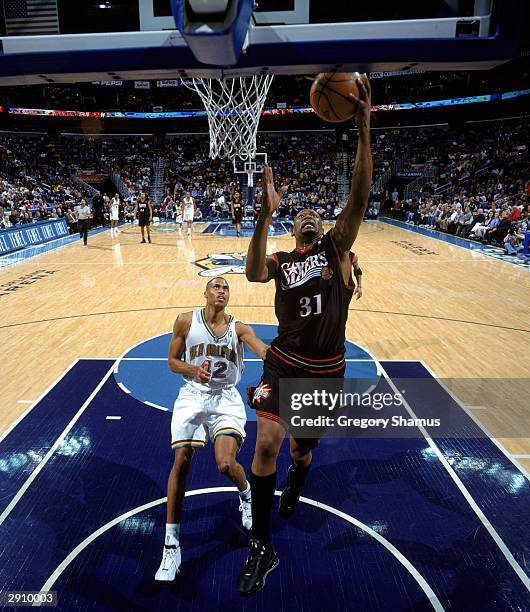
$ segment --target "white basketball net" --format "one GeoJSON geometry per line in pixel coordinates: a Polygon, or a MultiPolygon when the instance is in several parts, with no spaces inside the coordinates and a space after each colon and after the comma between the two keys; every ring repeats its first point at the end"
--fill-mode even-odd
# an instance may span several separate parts
{"type": "Polygon", "coordinates": [[[238,157],[243,160],[254,158],[256,153],[256,137],[259,120],[263,109],[268,91],[273,79],[273,75],[261,74],[257,76],[229,78],[223,80],[194,78],[190,80],[182,80],[185,86],[197,92],[203,101],[208,117],[210,137],[210,157],[225,159],[238,157]]]}

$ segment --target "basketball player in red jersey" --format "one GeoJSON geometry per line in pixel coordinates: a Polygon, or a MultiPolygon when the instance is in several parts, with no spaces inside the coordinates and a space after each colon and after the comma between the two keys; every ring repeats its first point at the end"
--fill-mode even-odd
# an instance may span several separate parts
{"type": "MultiPolygon", "coordinates": [[[[258,419],[257,440],[251,469],[252,509],[253,522],[247,560],[239,577],[238,590],[241,595],[252,595],[263,587],[267,574],[278,565],[278,558],[270,541],[269,524],[276,483],[276,460],[287,430],[279,415],[279,379],[284,378],[343,378],[345,370],[345,329],[349,305],[355,289],[352,277],[352,256],[350,250],[357,236],[368,202],[372,177],[372,159],[370,145],[370,126],[371,92],[368,78],[364,75],[358,79],[359,94],[355,119],[358,127],[358,145],[348,202],[331,230],[323,234],[321,217],[314,210],[301,210],[294,219],[293,232],[297,247],[289,253],[279,252],[270,257],[265,256],[268,228],[279,205],[286,188],[275,191],[272,168],[266,166],[263,173],[263,203],[248,250],[246,269],[247,279],[252,282],[268,282],[273,279],[276,285],[275,310],[279,322],[278,333],[267,353],[260,385],[249,392],[249,402],[256,411],[258,419]]],[[[287,485],[280,499],[280,516],[288,519],[295,509],[312,461],[312,449],[318,445],[318,439],[297,439],[290,436],[290,451],[292,462],[287,475],[287,485]]]]}

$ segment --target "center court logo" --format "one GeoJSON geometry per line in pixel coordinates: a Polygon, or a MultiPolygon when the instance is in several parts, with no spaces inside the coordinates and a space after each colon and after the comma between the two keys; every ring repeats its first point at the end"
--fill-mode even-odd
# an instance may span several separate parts
{"type": "Polygon", "coordinates": [[[204,277],[209,277],[222,276],[228,274],[245,274],[246,252],[233,252],[231,253],[218,253],[210,254],[206,257],[194,262],[194,264],[203,269],[198,274],[204,277]]]}

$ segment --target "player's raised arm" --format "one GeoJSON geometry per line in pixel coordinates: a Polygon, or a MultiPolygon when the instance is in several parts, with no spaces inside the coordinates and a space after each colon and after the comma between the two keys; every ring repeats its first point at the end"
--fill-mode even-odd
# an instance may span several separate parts
{"type": "Polygon", "coordinates": [[[266,256],[266,246],[269,226],[272,221],[272,215],[277,209],[287,187],[283,186],[278,193],[275,188],[272,169],[266,164],[264,167],[262,180],[263,186],[263,201],[260,212],[257,218],[256,225],[248,249],[246,265],[246,278],[252,282],[267,282],[273,278],[277,267],[276,261],[272,258],[266,256]]]}
{"type": "Polygon", "coordinates": [[[172,337],[170,342],[168,354],[168,363],[169,369],[178,374],[197,380],[202,383],[206,383],[210,381],[211,375],[208,369],[204,367],[190,364],[180,359],[185,349],[185,345],[186,337],[190,329],[192,313],[183,313],[177,317],[174,324],[172,337]]]}
{"type": "Polygon", "coordinates": [[[336,224],[332,231],[335,244],[340,252],[349,251],[357,236],[368,203],[372,179],[373,164],[370,143],[371,88],[367,76],[363,75],[357,82],[359,90],[359,98],[355,98],[357,104],[356,121],[358,128],[358,146],[354,165],[350,192],[347,204],[337,219],[336,224]]]}
{"type": "Polygon", "coordinates": [[[262,359],[264,359],[269,346],[256,336],[255,332],[251,326],[238,321],[236,324],[236,332],[240,340],[244,343],[247,348],[262,359]]]}

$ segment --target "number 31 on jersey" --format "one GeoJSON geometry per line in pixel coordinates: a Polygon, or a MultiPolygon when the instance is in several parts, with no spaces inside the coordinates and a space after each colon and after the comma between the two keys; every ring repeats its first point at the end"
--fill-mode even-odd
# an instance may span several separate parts
{"type": "Polygon", "coordinates": [[[312,314],[316,315],[322,313],[322,298],[320,293],[311,297],[302,297],[300,300],[300,317],[306,317],[312,314]]]}

